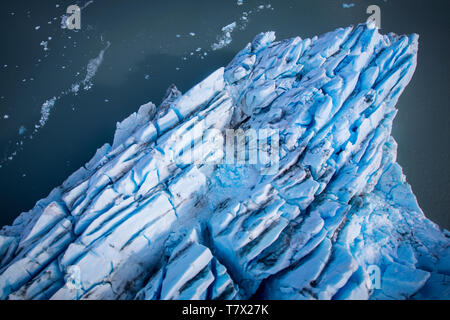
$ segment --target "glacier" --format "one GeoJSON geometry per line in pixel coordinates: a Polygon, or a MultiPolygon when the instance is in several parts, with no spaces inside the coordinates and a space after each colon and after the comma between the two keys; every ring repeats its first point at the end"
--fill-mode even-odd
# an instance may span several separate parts
{"type": "Polygon", "coordinates": [[[220,68],[183,95],[174,85],[170,87],[161,105],[147,103],[117,126],[113,143],[100,147],[93,158],[27,212],[21,214],[12,224],[0,230],[0,299],[432,299],[450,299],[450,234],[425,217],[396,159],[397,145],[391,134],[398,99],[413,75],[417,62],[418,36],[383,35],[370,23],[354,27],[340,28],[319,37],[276,41],[274,32],[261,33],[238,54],[227,67],[220,68]],[[266,173],[267,165],[218,163],[206,161],[221,157],[220,148],[201,134],[212,130],[251,129],[275,129],[279,134],[277,171],[266,173]],[[191,161],[176,161],[170,154],[180,158],[196,140],[195,146],[209,151],[196,153],[191,161]]]}

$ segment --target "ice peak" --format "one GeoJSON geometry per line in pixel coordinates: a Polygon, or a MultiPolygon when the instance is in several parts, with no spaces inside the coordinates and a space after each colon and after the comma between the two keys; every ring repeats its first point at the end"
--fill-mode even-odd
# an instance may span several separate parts
{"type": "Polygon", "coordinates": [[[418,36],[381,35],[378,29],[363,24],[355,27],[340,28],[319,37],[302,39],[298,37],[275,42],[275,32],[260,33],[224,68],[220,68],[183,95],[171,85],[161,105],[145,104],[137,112],[118,124],[113,145],[100,148],[92,159],[28,212],[0,231],[0,299],[247,299],[252,297],[268,299],[371,299],[448,298],[448,285],[450,247],[449,234],[425,218],[396,160],[396,143],[391,135],[397,101],[413,75],[417,61],[418,36]],[[245,150],[228,153],[223,139],[230,131],[245,150]]]}

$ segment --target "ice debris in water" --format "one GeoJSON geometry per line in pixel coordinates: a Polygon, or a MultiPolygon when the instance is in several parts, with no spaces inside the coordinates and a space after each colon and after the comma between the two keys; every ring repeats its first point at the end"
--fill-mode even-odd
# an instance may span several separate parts
{"type": "Polygon", "coordinates": [[[232,38],[231,34],[234,30],[236,27],[236,22],[233,22],[222,28],[222,35],[218,37],[217,42],[211,45],[211,49],[214,51],[220,49],[221,49],[227,46],[232,42],[232,38]]]}
{"type": "Polygon", "coordinates": [[[21,127],[20,125],[19,131],[19,135],[23,135],[26,131],[26,127],[22,125],[21,127]]]}
{"type": "MultiPolygon", "coordinates": [[[[13,224],[0,230],[0,298],[8,299],[368,299],[449,298],[450,252],[449,233],[425,218],[396,159],[397,146],[391,134],[398,99],[416,68],[418,36],[380,35],[377,29],[360,26],[339,29],[312,39],[294,38],[276,42],[274,32],[261,33],[239,53],[227,67],[219,69],[183,95],[172,85],[160,107],[149,102],[118,125],[113,143],[99,148],[93,158],[29,211],[20,215],[13,224]],[[202,133],[250,128],[276,130],[279,134],[279,170],[271,174],[262,174],[260,165],[210,164],[204,162],[221,151],[210,143],[215,139],[200,139],[202,133]],[[194,144],[211,152],[196,153],[192,162],[175,162],[168,154],[180,157],[194,144]]],[[[250,145],[250,137],[243,142],[250,145]]]]}
{"type": "Polygon", "coordinates": [[[39,125],[36,125],[35,128],[37,129],[44,126],[48,120],[50,115],[51,110],[54,106],[58,98],[56,97],[54,97],[44,102],[41,107],[41,117],[39,121],[39,125]]]}
{"type": "Polygon", "coordinates": [[[40,46],[42,46],[44,51],[48,51],[49,50],[48,45],[48,41],[41,41],[40,46]]]}
{"type": "Polygon", "coordinates": [[[110,42],[107,42],[107,44],[105,48],[101,50],[97,57],[94,58],[90,60],[87,66],[86,74],[85,78],[82,82],[83,85],[85,90],[90,90],[93,85],[91,81],[91,80],[96,74],[101,64],[103,63],[104,55],[106,51],[110,46],[110,42]]]}

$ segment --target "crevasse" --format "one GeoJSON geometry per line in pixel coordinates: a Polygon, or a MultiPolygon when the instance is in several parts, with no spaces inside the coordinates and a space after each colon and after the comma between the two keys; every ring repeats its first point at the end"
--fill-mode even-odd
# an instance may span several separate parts
{"type": "Polygon", "coordinates": [[[13,224],[0,230],[0,299],[246,299],[254,297],[265,299],[368,299],[449,298],[450,252],[449,231],[441,230],[424,216],[396,160],[397,145],[391,135],[397,100],[415,72],[419,36],[380,35],[374,26],[364,24],[334,31],[311,39],[294,38],[276,42],[274,32],[261,33],[239,53],[227,67],[219,69],[183,95],[174,87],[169,88],[166,98],[159,107],[149,102],[117,126],[113,144],[101,146],[93,158],[29,211],[20,215],[13,224]],[[199,158],[192,162],[178,163],[165,156],[169,153],[179,155],[194,142],[212,151],[198,157],[212,157],[216,150],[193,133],[214,129],[221,131],[247,128],[277,130],[280,135],[279,168],[274,174],[262,174],[259,165],[207,164],[199,158]],[[373,265],[380,271],[379,287],[371,286],[373,265]],[[74,265],[80,271],[76,286],[68,285],[74,265]]]}

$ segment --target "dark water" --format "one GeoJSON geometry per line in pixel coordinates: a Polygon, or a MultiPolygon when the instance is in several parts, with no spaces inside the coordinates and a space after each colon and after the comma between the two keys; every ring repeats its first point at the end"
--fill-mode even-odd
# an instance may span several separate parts
{"type": "MultiPolygon", "coordinates": [[[[381,7],[382,32],[419,33],[421,37],[419,63],[415,76],[398,103],[399,112],[394,127],[394,135],[399,144],[399,161],[426,215],[443,227],[450,228],[449,121],[449,63],[448,59],[449,1],[357,0],[352,8],[342,9],[343,1],[332,0],[262,1],[244,0],[243,6],[238,6],[236,1],[203,1],[95,0],[82,10],[82,29],[78,32],[60,28],[60,18],[74,1],[10,1],[0,3],[1,44],[0,59],[0,193],[0,225],[10,224],[19,213],[31,209],[36,201],[48,195],[51,190],[87,161],[101,145],[112,140],[116,122],[121,120],[149,101],[159,103],[169,85],[174,83],[184,92],[217,68],[226,65],[238,51],[260,31],[275,30],[279,39],[295,36],[308,37],[367,20],[366,7],[375,3],[381,7]],[[107,47],[108,41],[110,45],[104,53],[104,59],[92,81],[94,87],[87,91],[81,90],[78,95],[67,94],[57,100],[46,124],[30,139],[35,124],[39,121],[42,103],[54,96],[58,96],[85,77],[87,63],[107,47]],[[211,51],[210,46],[221,33],[221,28],[234,21],[238,25],[232,34],[233,42],[222,50],[211,51]],[[246,25],[239,19],[248,11],[248,21],[246,25]],[[40,45],[41,41],[48,41],[48,52],[40,45]],[[26,127],[25,134],[19,135],[20,126],[26,127]],[[12,161],[6,159],[15,153],[12,161]]],[[[83,7],[87,1],[78,1],[78,6],[83,7]]]]}

